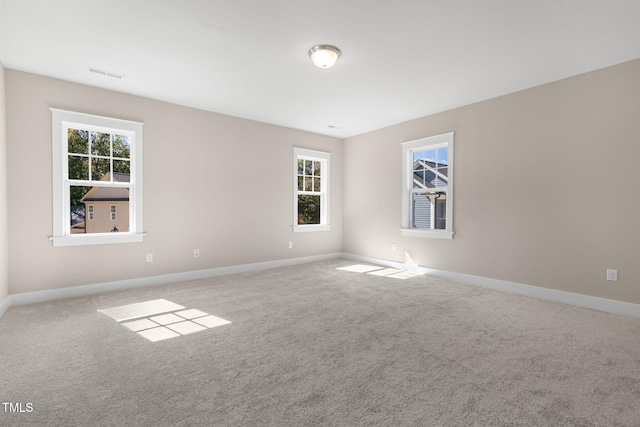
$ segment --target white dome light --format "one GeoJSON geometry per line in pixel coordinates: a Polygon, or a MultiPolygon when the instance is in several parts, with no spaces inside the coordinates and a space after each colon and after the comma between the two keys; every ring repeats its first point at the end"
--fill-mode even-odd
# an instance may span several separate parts
{"type": "Polygon", "coordinates": [[[333,66],[341,55],[341,51],[337,47],[330,45],[316,45],[309,50],[309,55],[313,63],[319,68],[329,68],[333,66]]]}

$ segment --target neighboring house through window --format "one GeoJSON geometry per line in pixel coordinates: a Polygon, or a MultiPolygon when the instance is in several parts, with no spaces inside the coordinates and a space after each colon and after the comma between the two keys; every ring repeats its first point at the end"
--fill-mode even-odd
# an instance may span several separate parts
{"type": "Polygon", "coordinates": [[[143,234],[142,221],[142,163],[143,123],[134,122],[56,109],[52,109],[53,176],[53,246],[133,242],[142,241],[143,234]],[[118,211],[125,213],[117,216],[118,211]],[[111,232],[120,231],[117,235],[111,232]]]}
{"type": "Polygon", "coordinates": [[[403,186],[402,227],[401,231],[403,235],[445,238],[453,238],[453,133],[439,135],[403,143],[403,186]]]}
{"type": "Polygon", "coordinates": [[[293,176],[294,180],[294,206],[293,213],[294,219],[293,228],[294,232],[307,231],[325,231],[330,229],[329,214],[329,193],[330,153],[298,148],[294,148],[293,176]]]}

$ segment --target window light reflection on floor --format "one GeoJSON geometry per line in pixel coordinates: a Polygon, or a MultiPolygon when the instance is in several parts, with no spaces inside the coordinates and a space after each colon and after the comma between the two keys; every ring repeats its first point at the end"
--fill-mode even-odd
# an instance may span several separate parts
{"type": "Polygon", "coordinates": [[[392,268],[386,268],[378,266],[367,265],[363,264],[355,264],[350,266],[340,267],[336,269],[346,271],[374,275],[387,277],[404,280],[414,277],[420,276],[420,274],[398,269],[392,268]]]}
{"type": "Polygon", "coordinates": [[[231,323],[230,321],[217,317],[196,309],[186,309],[185,307],[163,299],[159,299],[100,310],[98,311],[112,318],[125,327],[150,341],[154,342],[198,332],[231,323]]]}

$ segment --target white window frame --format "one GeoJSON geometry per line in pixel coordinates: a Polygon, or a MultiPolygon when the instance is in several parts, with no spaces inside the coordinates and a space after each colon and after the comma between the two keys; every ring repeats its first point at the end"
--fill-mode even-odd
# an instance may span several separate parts
{"type": "Polygon", "coordinates": [[[143,166],[142,162],[143,148],[143,123],[99,116],[52,108],[50,108],[52,113],[53,199],[53,235],[50,237],[54,246],[70,246],[138,242],[142,242],[144,234],[143,229],[143,166]],[[125,184],[114,182],[107,184],[114,186],[125,186],[129,188],[129,231],[116,233],[103,233],[71,234],[69,205],[70,191],[70,181],[68,177],[68,154],[67,137],[69,128],[79,128],[126,135],[130,136],[131,150],[130,182],[125,184]]]}
{"type": "Polygon", "coordinates": [[[330,159],[332,153],[293,147],[293,224],[292,228],[294,232],[329,231],[331,227],[330,222],[330,159]],[[317,161],[321,162],[321,192],[312,192],[298,191],[297,179],[298,159],[317,161]],[[311,194],[320,196],[320,224],[298,224],[298,195],[311,194]]]}
{"type": "Polygon", "coordinates": [[[402,143],[402,157],[403,161],[402,182],[402,210],[401,235],[408,236],[452,239],[454,234],[453,223],[454,179],[454,132],[451,132],[443,134],[419,139],[402,143]],[[412,219],[413,169],[413,153],[417,151],[423,151],[444,146],[448,146],[448,180],[446,190],[446,229],[419,229],[411,227],[412,219]]]}

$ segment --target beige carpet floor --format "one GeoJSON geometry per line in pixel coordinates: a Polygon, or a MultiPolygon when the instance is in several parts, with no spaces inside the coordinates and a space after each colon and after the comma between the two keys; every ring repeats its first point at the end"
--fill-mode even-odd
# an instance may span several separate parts
{"type": "MultiPolygon", "coordinates": [[[[337,260],[137,289],[10,308],[0,322],[0,426],[533,426],[640,426],[640,320],[461,284],[426,276],[398,276],[338,270],[354,262],[337,260]],[[157,321],[208,315],[231,322],[173,334],[170,338],[152,341],[99,310],[161,299],[180,305],[183,311],[156,317],[157,321]],[[32,411],[12,412],[4,403],[31,405],[32,411]]],[[[164,327],[143,321],[140,327],[164,327]]]]}

